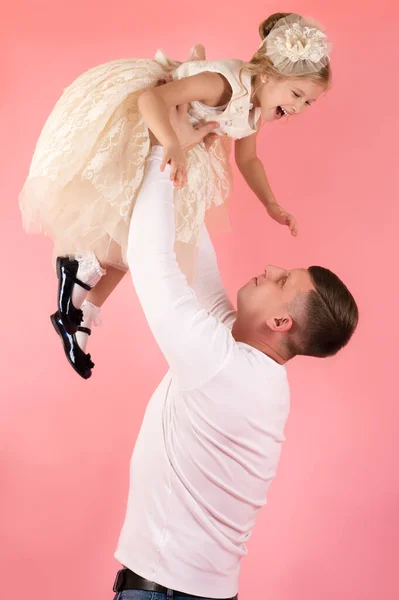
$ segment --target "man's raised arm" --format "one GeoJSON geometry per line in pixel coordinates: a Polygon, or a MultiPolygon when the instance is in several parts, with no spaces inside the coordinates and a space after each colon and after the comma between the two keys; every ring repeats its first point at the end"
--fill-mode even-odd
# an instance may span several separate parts
{"type": "Polygon", "coordinates": [[[198,271],[193,288],[199,302],[207,311],[217,317],[223,323],[228,326],[231,326],[235,318],[235,310],[228,297],[222,282],[213,245],[206,227],[204,225],[201,235],[199,250],[198,271]]]}
{"type": "Polygon", "coordinates": [[[207,309],[203,307],[178,266],[174,250],[175,230],[174,204],[173,200],[174,188],[169,176],[169,167],[161,174],[162,148],[156,147],[148,160],[146,172],[132,216],[128,248],[128,262],[135,288],[151,330],[157,342],[176,378],[178,385],[183,389],[190,389],[198,387],[207,381],[220,370],[228,359],[234,347],[234,341],[228,328],[221,323],[219,319],[209,314],[207,309]]]}

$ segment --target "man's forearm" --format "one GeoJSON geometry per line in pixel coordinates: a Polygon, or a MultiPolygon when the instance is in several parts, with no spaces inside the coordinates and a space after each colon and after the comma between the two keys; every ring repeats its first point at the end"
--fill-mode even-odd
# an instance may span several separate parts
{"type": "Polygon", "coordinates": [[[216,316],[223,322],[235,315],[234,309],[228,297],[221,278],[217,262],[215,251],[208,232],[204,225],[201,235],[199,250],[197,276],[193,288],[198,300],[205,309],[216,316]]]}

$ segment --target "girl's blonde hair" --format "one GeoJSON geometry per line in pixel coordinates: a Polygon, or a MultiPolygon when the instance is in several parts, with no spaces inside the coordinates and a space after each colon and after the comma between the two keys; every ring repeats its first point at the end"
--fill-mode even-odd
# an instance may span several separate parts
{"type": "MultiPolygon", "coordinates": [[[[304,75],[285,75],[279,72],[273,65],[271,61],[264,52],[264,46],[262,46],[254,55],[249,63],[245,66],[245,70],[249,71],[253,76],[260,75],[265,75],[277,79],[288,79],[292,78],[301,79],[307,79],[319,84],[324,85],[326,89],[330,87],[331,83],[331,70],[330,63],[323,67],[317,72],[304,75]]],[[[262,40],[265,40],[279,20],[292,14],[293,13],[275,13],[262,22],[259,27],[259,33],[262,40]]]]}

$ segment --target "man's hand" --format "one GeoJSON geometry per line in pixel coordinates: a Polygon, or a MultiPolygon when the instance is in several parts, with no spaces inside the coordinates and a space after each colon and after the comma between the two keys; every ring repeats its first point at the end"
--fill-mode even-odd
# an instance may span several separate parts
{"type": "MultiPolygon", "coordinates": [[[[209,149],[218,136],[214,131],[220,125],[216,122],[210,122],[201,127],[192,127],[187,115],[188,105],[186,104],[171,109],[170,114],[170,120],[173,127],[180,142],[183,152],[186,152],[203,140],[208,151],[209,149]]],[[[195,57],[191,60],[205,60],[205,51],[202,45],[196,45],[193,49],[195,57]]],[[[174,80],[170,74],[165,74],[164,79],[158,81],[158,85],[162,85],[174,80]]],[[[157,140],[153,139],[153,143],[157,140]]]]}
{"type": "MultiPolygon", "coordinates": [[[[183,155],[202,141],[204,140],[207,151],[213,142],[217,134],[213,133],[215,129],[219,127],[219,123],[215,122],[209,122],[204,125],[193,127],[190,122],[187,112],[188,108],[188,104],[184,104],[170,109],[169,118],[180,144],[180,152],[178,148],[164,149],[164,156],[161,167],[163,169],[170,160],[172,168],[171,177],[176,187],[181,188],[187,182],[187,177],[184,157],[183,155]]],[[[160,145],[155,136],[150,131],[150,137],[152,145],[160,145]]],[[[164,81],[159,81],[158,86],[168,82],[170,76],[166,75],[164,81]]]]}
{"type": "Polygon", "coordinates": [[[164,152],[161,167],[162,171],[170,161],[171,167],[171,177],[176,187],[181,188],[187,181],[185,158],[184,154],[194,147],[210,134],[215,128],[220,125],[216,122],[210,122],[202,126],[194,127],[190,123],[187,112],[188,105],[184,104],[170,110],[170,121],[178,139],[180,145],[175,148],[170,148],[164,147],[164,152]]]}
{"type": "MultiPolygon", "coordinates": [[[[187,112],[189,105],[185,104],[174,108],[170,110],[170,121],[179,141],[181,153],[177,148],[164,149],[164,155],[161,167],[162,171],[170,160],[172,167],[171,177],[174,181],[174,185],[180,188],[186,183],[187,177],[183,155],[203,140],[206,148],[208,150],[218,135],[212,132],[220,125],[216,122],[210,122],[201,126],[193,127],[190,123],[187,112]]],[[[205,49],[203,45],[197,44],[192,49],[189,60],[193,61],[206,59],[205,49]]],[[[173,81],[171,74],[165,74],[164,78],[158,81],[157,85],[163,85],[173,81]]],[[[159,142],[150,131],[151,144],[159,146],[159,142]]]]}
{"type": "Polygon", "coordinates": [[[183,152],[187,152],[209,135],[219,126],[219,122],[209,122],[204,125],[192,127],[187,113],[188,107],[186,103],[171,110],[170,119],[173,127],[179,140],[183,152]]]}

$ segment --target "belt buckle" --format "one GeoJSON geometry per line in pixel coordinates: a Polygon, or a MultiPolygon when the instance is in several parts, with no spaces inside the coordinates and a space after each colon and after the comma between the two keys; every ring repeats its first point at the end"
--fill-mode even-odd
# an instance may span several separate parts
{"type": "Polygon", "coordinates": [[[116,593],[122,591],[124,583],[125,583],[125,573],[126,569],[122,569],[117,572],[113,588],[113,590],[116,593]]]}

